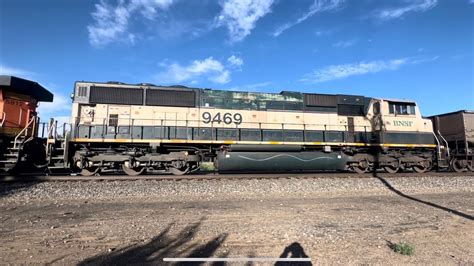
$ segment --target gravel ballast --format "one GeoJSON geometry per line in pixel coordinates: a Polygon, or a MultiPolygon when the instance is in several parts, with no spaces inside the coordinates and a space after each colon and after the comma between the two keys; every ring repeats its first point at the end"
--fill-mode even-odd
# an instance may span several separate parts
{"type": "Polygon", "coordinates": [[[101,181],[63,181],[35,183],[2,183],[0,189],[1,201],[62,200],[83,200],[92,198],[98,200],[142,198],[150,199],[156,198],[162,201],[203,200],[208,200],[221,196],[227,199],[239,199],[270,198],[278,195],[300,197],[308,197],[316,193],[337,194],[342,196],[347,195],[351,196],[363,191],[364,195],[381,195],[393,193],[383,181],[384,179],[394,188],[407,194],[434,193],[454,191],[474,192],[474,176],[403,177],[377,178],[338,178],[330,177],[306,178],[246,179],[169,180],[101,181]]]}
{"type": "Polygon", "coordinates": [[[472,265],[474,245],[473,215],[474,197],[474,177],[467,174],[460,176],[439,174],[422,177],[405,176],[389,177],[338,177],[330,175],[284,178],[251,176],[243,178],[161,180],[69,181],[0,183],[0,239],[0,259],[4,264],[111,265],[162,265],[165,257],[271,257],[307,255],[315,265],[339,264],[346,265],[407,265],[472,265]],[[404,256],[393,251],[388,244],[404,241],[416,248],[413,256],[404,256]]]}

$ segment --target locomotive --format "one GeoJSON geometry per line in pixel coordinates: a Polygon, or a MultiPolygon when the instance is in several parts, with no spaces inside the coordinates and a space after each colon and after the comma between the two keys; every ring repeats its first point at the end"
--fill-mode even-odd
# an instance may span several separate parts
{"type": "Polygon", "coordinates": [[[44,138],[38,138],[39,118],[36,112],[36,108],[40,102],[52,102],[54,97],[52,93],[36,82],[12,76],[0,75],[0,110],[1,114],[0,127],[0,168],[7,172],[14,168],[24,171],[32,170],[36,168],[43,168],[47,166],[46,153],[45,149],[46,143],[44,138]]]}
{"type": "Polygon", "coordinates": [[[118,82],[95,82],[77,81],[74,86],[70,127],[58,138],[56,122],[51,121],[48,126],[45,151],[49,164],[46,168],[62,167],[87,176],[109,171],[122,171],[129,175],[138,175],[145,172],[181,175],[199,170],[203,163],[213,163],[218,171],[273,171],[308,170],[353,171],[359,173],[382,170],[392,174],[406,169],[421,173],[434,169],[473,170],[473,112],[462,111],[464,115],[472,120],[463,127],[463,135],[444,137],[447,121],[453,121],[448,117],[423,118],[416,102],[407,100],[381,99],[354,95],[324,94],[283,91],[279,93],[268,93],[218,90],[177,86],[159,86],[151,84],[126,84],[118,82]],[[466,139],[461,143],[452,140],[461,137],[466,139]]]}

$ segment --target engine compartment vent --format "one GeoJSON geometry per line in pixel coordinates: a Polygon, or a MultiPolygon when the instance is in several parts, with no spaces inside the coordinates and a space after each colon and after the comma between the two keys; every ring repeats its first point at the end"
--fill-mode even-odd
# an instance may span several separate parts
{"type": "Polygon", "coordinates": [[[305,106],[314,107],[336,107],[337,105],[337,98],[335,95],[317,94],[304,94],[304,102],[305,106]]]}
{"type": "Polygon", "coordinates": [[[153,106],[167,106],[188,107],[196,107],[196,99],[194,91],[172,90],[148,89],[146,93],[146,105],[153,106]]]}
{"type": "Polygon", "coordinates": [[[112,87],[90,86],[90,97],[89,99],[90,103],[118,104],[143,105],[143,89],[130,88],[112,87]]]}

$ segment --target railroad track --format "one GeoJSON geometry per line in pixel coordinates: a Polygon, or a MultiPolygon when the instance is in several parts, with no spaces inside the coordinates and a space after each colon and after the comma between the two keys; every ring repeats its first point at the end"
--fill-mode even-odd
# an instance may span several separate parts
{"type": "MultiPolygon", "coordinates": [[[[182,176],[178,176],[166,174],[148,174],[137,176],[131,176],[120,174],[107,173],[105,174],[94,176],[69,175],[61,174],[52,174],[48,175],[40,174],[36,175],[32,174],[28,175],[6,175],[0,176],[0,182],[35,182],[58,181],[98,181],[143,180],[200,180],[223,179],[270,179],[293,178],[303,179],[318,178],[369,178],[374,176],[374,173],[359,174],[348,172],[286,172],[264,173],[228,173],[206,172],[201,172],[182,176]]],[[[385,177],[437,177],[474,176],[474,172],[465,172],[461,173],[453,172],[430,172],[422,173],[406,172],[391,174],[383,172],[379,172],[376,176],[385,177]]]]}

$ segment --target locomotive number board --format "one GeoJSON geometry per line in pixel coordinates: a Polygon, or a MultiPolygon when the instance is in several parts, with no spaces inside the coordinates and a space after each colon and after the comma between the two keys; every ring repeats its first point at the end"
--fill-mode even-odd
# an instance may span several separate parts
{"type": "Polygon", "coordinates": [[[239,113],[224,113],[218,112],[213,115],[209,112],[203,112],[202,115],[203,122],[206,124],[212,123],[215,124],[219,124],[223,123],[228,125],[233,123],[237,125],[241,124],[243,119],[242,120],[242,115],[239,113]]]}

